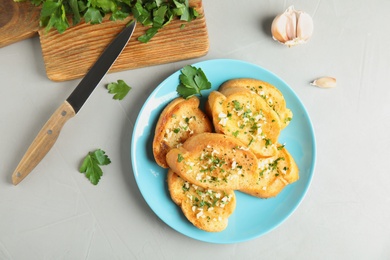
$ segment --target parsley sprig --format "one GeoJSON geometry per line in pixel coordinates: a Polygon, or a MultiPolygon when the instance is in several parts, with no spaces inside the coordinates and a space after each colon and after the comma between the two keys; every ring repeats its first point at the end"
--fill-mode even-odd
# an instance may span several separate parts
{"type": "MultiPolygon", "coordinates": [[[[109,15],[109,19],[113,21],[122,20],[132,15],[135,19],[143,25],[150,27],[145,34],[137,39],[142,42],[148,42],[159,30],[169,23],[176,17],[183,21],[189,22],[198,17],[199,13],[194,8],[189,6],[188,0],[95,0],[27,0],[38,6],[42,6],[40,21],[40,25],[48,31],[53,28],[57,29],[61,33],[72,25],[77,25],[83,18],[86,23],[95,24],[101,23],[105,15],[109,15]]],[[[13,0],[17,2],[22,0],[13,0]]]]}
{"type": "Polygon", "coordinates": [[[190,65],[186,65],[181,71],[181,75],[179,77],[180,84],[177,87],[177,93],[184,98],[189,98],[195,95],[201,95],[201,90],[206,90],[211,88],[211,84],[208,80],[205,74],[202,70],[201,68],[197,68],[190,65]]]}
{"type": "Polygon", "coordinates": [[[102,166],[107,165],[111,163],[111,161],[104,151],[100,149],[96,150],[88,153],[88,154],[84,159],[82,164],[79,170],[81,174],[82,173],[85,173],[86,177],[89,179],[92,184],[97,185],[103,173],[102,169],[99,167],[102,166]]]}
{"type": "Polygon", "coordinates": [[[114,82],[108,84],[107,87],[108,91],[110,94],[114,94],[113,99],[118,100],[122,100],[128,93],[131,89],[131,87],[127,85],[125,81],[121,80],[118,80],[116,83],[114,82]]]}

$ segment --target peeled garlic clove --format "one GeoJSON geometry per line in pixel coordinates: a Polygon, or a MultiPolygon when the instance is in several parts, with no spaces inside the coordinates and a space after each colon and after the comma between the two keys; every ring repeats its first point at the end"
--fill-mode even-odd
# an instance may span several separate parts
{"type": "Polygon", "coordinates": [[[332,77],[323,77],[318,79],[317,79],[312,82],[311,85],[323,88],[332,88],[336,87],[336,79],[332,77]]]}
{"type": "Polygon", "coordinates": [[[295,10],[293,6],[290,6],[285,12],[275,17],[272,23],[271,30],[272,35],[274,39],[290,47],[299,44],[307,42],[310,38],[313,32],[313,21],[310,15],[302,11],[295,10]]]}

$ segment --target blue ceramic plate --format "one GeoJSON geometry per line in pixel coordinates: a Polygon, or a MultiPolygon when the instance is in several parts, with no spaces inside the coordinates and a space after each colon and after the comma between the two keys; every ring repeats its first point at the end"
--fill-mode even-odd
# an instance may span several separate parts
{"type": "Polygon", "coordinates": [[[294,158],[300,170],[300,180],[286,187],[277,197],[265,200],[253,197],[236,191],[237,203],[235,212],[230,216],[228,227],[224,231],[216,233],[210,233],[200,230],[192,225],[183,215],[180,208],[174,204],[170,198],[166,183],[166,174],[167,170],[160,167],[155,163],[152,150],[154,131],[158,118],[164,107],[177,96],[176,88],[179,83],[180,70],[174,73],[160,84],[151,94],[142,108],[137,119],[133,133],[131,147],[131,157],[134,175],[138,186],[144,198],[153,211],[168,225],[179,232],[189,237],[206,242],[219,243],[236,243],[259,237],[274,229],[287,219],[298,206],[306,194],[312,178],[316,159],[316,148],[314,132],[309,116],[303,104],[291,88],[281,79],[274,74],[256,65],[236,60],[218,59],[220,60],[210,60],[194,64],[194,66],[203,70],[212,85],[212,89],[204,93],[203,102],[212,90],[216,90],[225,81],[233,78],[246,77],[261,79],[274,85],[282,92],[286,100],[287,106],[293,113],[293,120],[282,132],[279,139],[279,143],[285,143],[288,150],[294,158]]]}

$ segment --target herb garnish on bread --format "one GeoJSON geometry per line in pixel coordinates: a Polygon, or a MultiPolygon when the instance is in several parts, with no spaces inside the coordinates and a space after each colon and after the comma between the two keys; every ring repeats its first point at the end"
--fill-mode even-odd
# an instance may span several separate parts
{"type": "Polygon", "coordinates": [[[169,192],[173,201],[181,208],[184,215],[192,224],[200,229],[210,232],[218,232],[224,230],[228,224],[228,217],[232,214],[235,209],[236,203],[235,195],[233,191],[216,191],[209,189],[205,189],[185,181],[171,170],[169,169],[167,179],[169,192]]]}

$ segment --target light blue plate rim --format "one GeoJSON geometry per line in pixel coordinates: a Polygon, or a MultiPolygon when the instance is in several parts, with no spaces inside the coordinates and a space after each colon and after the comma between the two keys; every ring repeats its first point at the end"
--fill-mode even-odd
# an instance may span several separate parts
{"type": "Polygon", "coordinates": [[[187,236],[201,241],[222,244],[239,243],[263,236],[283,223],[298,207],[307,193],[313,177],[316,161],[316,143],[314,129],[308,113],[304,105],[291,87],[275,74],[257,65],[243,61],[230,59],[214,59],[196,63],[191,65],[202,69],[212,84],[212,88],[203,93],[202,104],[210,92],[217,89],[224,81],[235,78],[256,78],[270,83],[277,87],[284,95],[287,105],[293,112],[293,120],[282,132],[279,139],[293,156],[300,170],[300,180],[288,186],[275,198],[265,199],[259,199],[237,191],[237,206],[235,211],[230,217],[228,226],[223,232],[211,233],[200,230],[192,225],[183,215],[179,207],[175,205],[170,198],[165,179],[167,170],[160,167],[156,164],[153,157],[152,146],[155,125],[162,110],[169,102],[177,96],[176,88],[179,83],[180,70],[175,72],[161,83],[149,96],[140,111],[134,126],[131,142],[131,159],[134,176],[140,191],[146,202],[158,217],[173,229],[187,236]]]}

